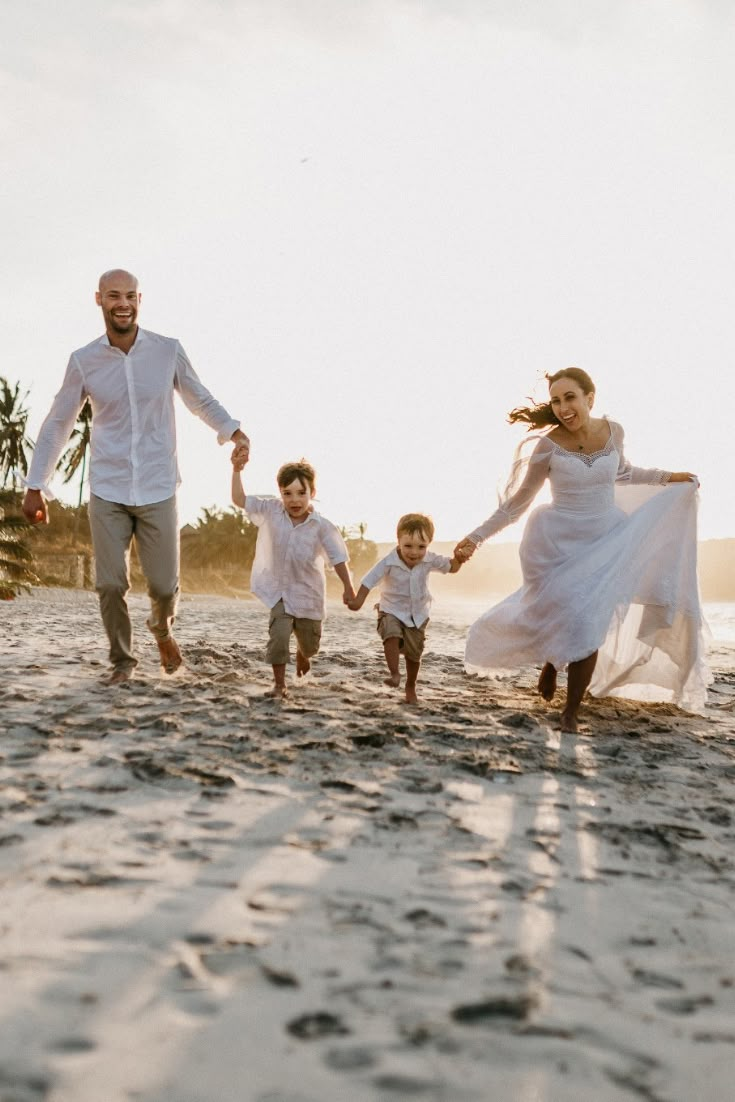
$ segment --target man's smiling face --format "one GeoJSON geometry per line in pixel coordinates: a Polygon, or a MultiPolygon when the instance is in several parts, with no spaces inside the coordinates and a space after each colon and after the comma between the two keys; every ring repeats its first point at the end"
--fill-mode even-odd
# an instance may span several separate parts
{"type": "Polygon", "coordinates": [[[126,271],[112,271],[101,278],[96,300],[102,311],[107,330],[124,336],[134,330],[137,324],[138,309],[141,299],[137,279],[126,271]]]}

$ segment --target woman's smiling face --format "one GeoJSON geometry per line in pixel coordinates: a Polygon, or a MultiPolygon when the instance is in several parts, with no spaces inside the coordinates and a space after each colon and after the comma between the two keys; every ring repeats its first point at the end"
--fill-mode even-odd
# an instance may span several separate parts
{"type": "Polygon", "coordinates": [[[594,402],[594,391],[586,394],[581,386],[570,377],[563,376],[551,384],[549,392],[551,408],[559,423],[569,431],[574,432],[586,427],[589,423],[591,410],[594,402]]]}

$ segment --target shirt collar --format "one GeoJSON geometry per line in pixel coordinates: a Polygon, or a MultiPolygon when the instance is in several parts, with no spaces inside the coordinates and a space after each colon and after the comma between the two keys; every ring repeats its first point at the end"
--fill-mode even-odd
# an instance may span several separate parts
{"type": "Polygon", "coordinates": [[[291,523],[291,519],[285,507],[279,498],[279,503],[281,504],[282,514],[285,519],[288,520],[292,527],[298,528],[310,523],[314,519],[318,519],[318,515],[314,509],[310,511],[306,519],[298,525],[294,525],[291,523]]]}
{"type": "Polygon", "coordinates": [[[408,571],[411,570],[402,560],[398,552],[398,548],[396,546],[387,556],[390,565],[397,565],[408,571]]]}
{"type": "MultiPolygon", "coordinates": [[[[136,336],[136,340],[131,347],[130,352],[146,340],[146,332],[139,326],[136,336]]],[[[104,346],[111,349],[116,346],[111,345],[107,331],[99,339],[99,343],[104,346]]]]}

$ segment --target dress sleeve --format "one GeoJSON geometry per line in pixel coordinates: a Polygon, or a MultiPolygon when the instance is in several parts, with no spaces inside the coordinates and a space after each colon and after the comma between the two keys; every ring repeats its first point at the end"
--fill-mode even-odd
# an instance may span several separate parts
{"type": "Polygon", "coordinates": [[[610,421],[610,426],[614,444],[619,456],[619,465],[615,481],[631,484],[666,485],[669,481],[671,472],[655,468],[642,468],[634,466],[626,458],[624,454],[624,431],[621,425],[610,421]]]}
{"type": "Polygon", "coordinates": [[[49,489],[49,484],[63,449],[71,434],[77,417],[87,397],[83,374],[75,356],[71,356],[63,382],[40,429],[25,485],[30,489],[41,490],[48,499],[52,500],[54,496],[49,489]]]}
{"type": "Polygon", "coordinates": [[[548,474],[552,448],[550,442],[543,436],[537,443],[529,458],[522,456],[520,447],[517,451],[510,478],[504,492],[500,496],[499,506],[491,516],[467,537],[478,546],[487,539],[516,521],[525,513],[543,484],[548,474]]]}
{"type": "Polygon", "coordinates": [[[202,383],[199,378],[181,345],[177,343],[175,368],[174,385],[188,409],[203,421],[218,434],[218,443],[224,444],[231,440],[232,435],[240,426],[240,422],[233,419],[202,383]]]}

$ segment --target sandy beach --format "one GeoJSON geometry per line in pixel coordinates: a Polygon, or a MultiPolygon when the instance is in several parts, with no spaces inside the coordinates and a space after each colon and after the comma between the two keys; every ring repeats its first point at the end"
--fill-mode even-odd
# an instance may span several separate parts
{"type": "Polygon", "coordinates": [[[371,616],[333,606],[313,675],[282,703],[263,698],[271,677],[263,661],[265,613],[255,601],[184,596],[177,631],[187,665],[171,679],[160,674],[155,645],[143,628],[146,600],[131,597],[141,663],[135,681],[111,689],[100,684],[107,665],[95,594],[39,589],[0,608],[0,765],[3,781],[0,799],[0,1102],[591,1102],[724,1102],[732,1097],[735,1062],[735,672],[718,668],[706,716],[611,700],[590,703],[580,735],[559,735],[556,711],[533,693],[533,672],[490,683],[465,677],[460,656],[464,632],[435,609],[420,686],[422,707],[409,709],[383,682],[382,654],[371,616]]]}

